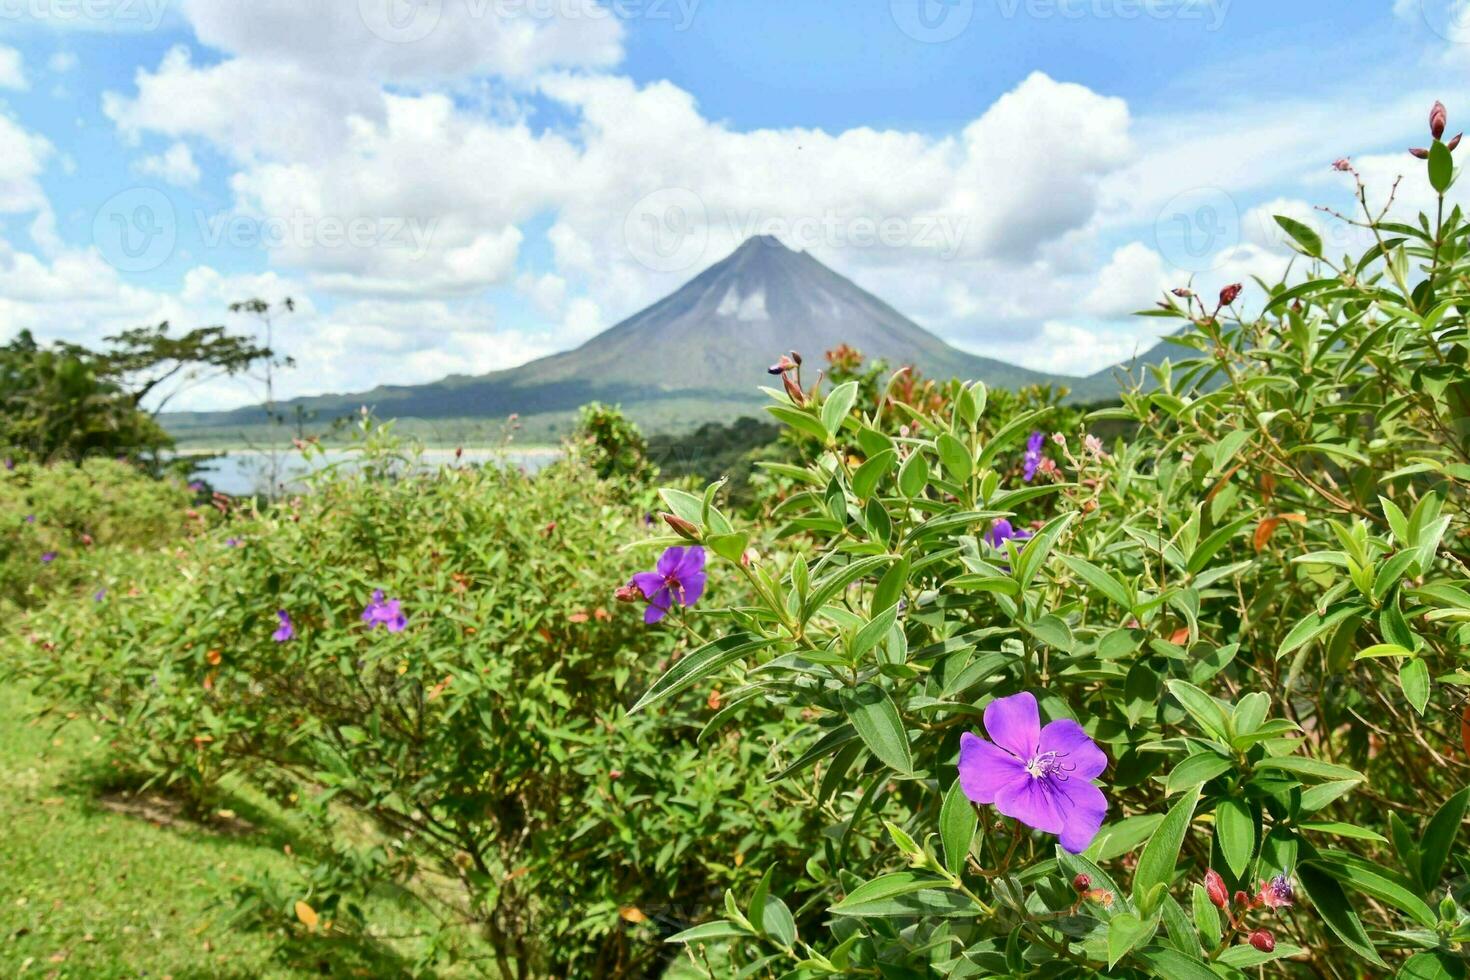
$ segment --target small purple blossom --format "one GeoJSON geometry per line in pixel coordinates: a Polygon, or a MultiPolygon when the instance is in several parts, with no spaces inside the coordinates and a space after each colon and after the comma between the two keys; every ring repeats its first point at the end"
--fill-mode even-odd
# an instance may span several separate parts
{"type": "Polygon", "coordinates": [[[31,524],[36,524],[36,519],[34,514],[27,514],[24,519],[24,523],[31,524]]]}
{"type": "Polygon", "coordinates": [[[1014,528],[1010,521],[1004,518],[998,518],[992,524],[990,530],[985,534],[985,539],[992,547],[1003,550],[1005,541],[1010,540],[1023,541],[1029,539],[1033,534],[1027,530],[1014,528]]]}
{"type": "Polygon", "coordinates": [[[284,643],[292,640],[295,636],[294,626],[287,610],[277,610],[277,615],[279,622],[279,626],[272,635],[272,639],[278,643],[284,643]]]}
{"type": "Polygon", "coordinates": [[[58,556],[57,552],[53,551],[47,551],[42,554],[40,558],[41,563],[46,564],[52,563],[58,556]]]}
{"type": "Polygon", "coordinates": [[[1041,727],[1036,699],[1029,691],[992,701],[985,709],[984,723],[990,742],[968,731],[961,736],[958,769],[962,792],[975,803],[995,806],[1000,813],[1043,832],[1057,835],[1062,846],[1071,853],[1083,853],[1094,839],[1107,812],[1107,800],[1093,781],[1107,767],[1107,758],[1076,721],[1062,718],[1041,727]]]}
{"type": "Polygon", "coordinates": [[[10,457],[6,457],[4,460],[4,466],[7,471],[13,471],[16,466],[14,459],[10,457]]]}
{"type": "Polygon", "coordinates": [[[1292,906],[1294,902],[1294,891],[1290,878],[1283,874],[1274,876],[1269,882],[1264,882],[1257,896],[1259,901],[1268,907],[1273,909],[1292,906]]]}
{"type": "Polygon", "coordinates": [[[1028,439],[1027,446],[1023,460],[1023,480],[1028,483],[1033,481],[1043,458],[1043,450],[1045,439],[1044,433],[1037,431],[1033,431],[1028,439]]]}
{"type": "Polygon", "coordinates": [[[100,588],[93,594],[94,602],[99,603],[103,602],[107,595],[107,588],[100,588]]]}
{"type": "Polygon", "coordinates": [[[701,596],[706,584],[705,551],[701,546],[676,546],[666,549],[658,561],[656,571],[639,573],[633,576],[628,587],[636,587],[648,602],[644,617],[647,624],[657,623],[665,616],[675,602],[686,607],[694,605],[701,596]]]}
{"type": "Polygon", "coordinates": [[[242,543],[240,539],[233,537],[229,537],[225,543],[227,548],[238,548],[242,543]]]}
{"type": "Polygon", "coordinates": [[[383,590],[375,590],[371,601],[362,614],[362,620],[369,625],[369,629],[375,629],[380,625],[385,626],[390,633],[397,633],[403,631],[407,624],[406,616],[401,610],[399,599],[385,599],[383,590]]]}
{"type": "Polygon", "coordinates": [[[203,492],[205,488],[204,482],[195,480],[197,481],[192,481],[188,484],[188,488],[195,493],[203,492]]]}

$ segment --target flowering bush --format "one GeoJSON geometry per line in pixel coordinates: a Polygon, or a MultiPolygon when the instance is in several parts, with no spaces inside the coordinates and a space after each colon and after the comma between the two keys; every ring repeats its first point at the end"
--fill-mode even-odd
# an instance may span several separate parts
{"type": "Polygon", "coordinates": [[[328,472],[304,495],[263,514],[245,514],[158,563],[140,565],[102,601],[56,603],[37,614],[26,672],[55,703],[89,711],[124,761],[214,807],[222,780],[245,780],[271,793],[312,829],[294,847],[300,877],[255,882],[242,893],[243,911],[280,927],[362,930],[361,895],[384,886],[421,901],[445,926],[430,951],[522,976],[640,975],[675,952],[661,938],[709,915],[725,886],[754,880],[775,860],[791,858],[812,831],[800,809],[783,806],[761,771],[766,742],[784,736],[784,720],[701,740],[699,712],[720,695],[703,690],[658,716],[627,717],[625,708],[687,642],[679,631],[649,631],[639,610],[616,604],[612,594],[628,562],[656,563],[661,550],[644,520],[643,487],[600,478],[573,457],[532,478],[512,469],[454,467],[416,476],[407,453],[377,430],[369,430],[359,465],[328,472]]]}
{"type": "Polygon", "coordinates": [[[1208,303],[1183,286],[1152,314],[1177,319],[1197,359],[1159,367],[1117,407],[1091,413],[1087,425],[1128,425],[1132,437],[1114,442],[1050,423],[1044,410],[992,417],[984,387],[958,384],[916,406],[862,398],[856,379],[825,390],[802,383],[798,358],[782,359],[772,411],[807,448],[807,464],[776,469],[795,489],[771,509],[780,544],[752,557],[753,529],[736,526],[706,495],[665,490],[669,526],[713,555],[712,582],[743,576],[750,593],[718,610],[728,629],[674,665],[636,704],[643,712],[693,687],[719,684],[726,702],[710,723],[738,728],[798,708],[806,729],[784,746],[772,773],[827,824],[802,861],[775,865],[752,891],[728,893],[725,914],[678,936],[695,953],[718,945],[740,968],[789,976],[1149,975],[1176,978],[1235,976],[1265,964],[1307,976],[1464,976],[1469,858],[1459,833],[1469,799],[1470,709],[1462,709],[1470,628],[1466,496],[1470,481],[1470,287],[1463,276],[1470,226],[1442,201],[1454,174],[1441,116],[1425,156],[1439,216],[1415,224],[1390,221],[1358,184],[1363,216],[1350,220],[1376,243],[1358,260],[1333,260],[1307,225],[1277,219],[1304,257],[1305,275],[1255,295],[1236,284],[1208,303]]]}
{"type": "Polygon", "coordinates": [[[106,568],[110,561],[178,539],[204,525],[203,515],[188,510],[193,494],[180,482],[155,480],[131,464],[110,459],[92,458],[78,464],[41,465],[12,461],[0,466],[0,609],[8,606],[26,608],[54,594],[79,587],[107,588],[106,568]]]}

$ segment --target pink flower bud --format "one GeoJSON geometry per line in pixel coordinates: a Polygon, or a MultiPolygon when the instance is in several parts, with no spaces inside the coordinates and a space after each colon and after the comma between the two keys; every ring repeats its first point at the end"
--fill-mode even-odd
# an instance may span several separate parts
{"type": "Polygon", "coordinates": [[[1348,158],[1340,158],[1333,163],[1333,167],[1336,171],[1343,172],[1352,172],[1352,164],[1348,158]]]}
{"type": "Polygon", "coordinates": [[[1413,156],[1422,160],[1427,160],[1429,155],[1428,149],[1423,148],[1411,148],[1407,151],[1413,156]]]}
{"type": "Polygon", "coordinates": [[[1447,111],[1441,102],[1437,101],[1433,105],[1429,118],[1429,122],[1431,135],[1437,140],[1441,138],[1447,125],[1447,111]]]}
{"type": "Polygon", "coordinates": [[[1091,877],[1085,874],[1079,874],[1074,877],[1072,884],[1075,891],[1079,893],[1086,893],[1091,887],[1091,877]]]}
{"type": "Polygon", "coordinates": [[[1219,297],[1220,306],[1224,307],[1232,304],[1239,296],[1243,290],[1243,285],[1238,283],[1228,285],[1221,290],[1219,297]]]}
{"type": "Polygon", "coordinates": [[[1274,951],[1276,943],[1271,932],[1264,929],[1259,929],[1250,933],[1248,939],[1250,945],[1260,952],[1269,953],[1274,951]]]}
{"type": "Polygon", "coordinates": [[[1172,294],[1180,298],[1192,298],[1195,294],[1193,290],[1183,287],[1179,287],[1171,290],[1172,294]]]}
{"type": "Polygon", "coordinates": [[[660,516],[670,528],[680,535],[691,540],[697,540],[699,535],[698,528],[690,522],[670,513],[665,513],[660,516]]]}
{"type": "Polygon", "coordinates": [[[1460,133],[1451,138],[1446,144],[1447,148],[1452,152],[1457,148],[1464,133],[1460,133]]]}
{"type": "Polygon", "coordinates": [[[1228,902],[1228,892],[1222,877],[1213,868],[1206,871],[1204,886],[1208,897],[1212,904],[1222,910],[1227,908],[1228,902]]]}

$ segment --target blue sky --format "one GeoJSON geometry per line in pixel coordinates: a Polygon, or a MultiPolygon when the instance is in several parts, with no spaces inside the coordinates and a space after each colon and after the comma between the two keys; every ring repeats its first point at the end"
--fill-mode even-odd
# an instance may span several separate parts
{"type": "MultiPolygon", "coordinates": [[[[1454,122],[1469,111],[1470,23],[1463,0],[785,0],[256,0],[0,0],[0,339],[28,327],[44,337],[92,341],[121,326],[166,319],[182,324],[228,320],[225,305],[250,295],[299,301],[281,343],[303,365],[285,384],[288,393],[347,390],[497,369],[576,344],[676,287],[752,233],[772,233],[817,255],[960,347],[1067,374],[1095,371],[1152,342],[1160,324],[1127,316],[1169,286],[1281,274],[1290,256],[1269,218],[1274,211],[1325,224],[1313,205],[1349,206],[1351,179],[1330,170],[1332,159],[1351,155],[1372,188],[1411,172],[1400,207],[1422,202],[1404,146],[1423,142],[1429,102],[1443,98],[1454,122]]],[[[251,401],[249,387],[225,383],[190,393],[192,408],[251,401]]],[[[1329,243],[1352,248],[1352,233],[1327,229],[1329,243]]]]}

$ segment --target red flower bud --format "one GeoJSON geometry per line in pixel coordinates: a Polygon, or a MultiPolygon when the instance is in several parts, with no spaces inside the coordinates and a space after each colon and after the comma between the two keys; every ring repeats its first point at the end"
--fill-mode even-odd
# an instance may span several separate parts
{"type": "Polygon", "coordinates": [[[1234,894],[1234,901],[1237,906],[1249,907],[1250,903],[1250,897],[1244,890],[1237,890],[1234,894]]]}
{"type": "Polygon", "coordinates": [[[1333,168],[1340,172],[1352,172],[1352,164],[1348,158],[1340,158],[1333,163],[1333,168]]]}
{"type": "Polygon", "coordinates": [[[1232,304],[1239,296],[1243,290],[1243,285],[1238,283],[1228,285],[1221,290],[1219,299],[1220,306],[1224,307],[1232,304]]]}
{"type": "Polygon", "coordinates": [[[803,360],[799,352],[793,350],[790,353],[791,358],[797,367],[802,366],[803,360]]]}
{"type": "Polygon", "coordinates": [[[660,516],[667,525],[677,533],[690,540],[698,540],[699,535],[698,528],[690,522],[672,514],[665,513],[660,516]]]}
{"type": "Polygon", "coordinates": [[[1091,878],[1086,874],[1077,874],[1074,878],[1072,884],[1075,891],[1082,894],[1091,888],[1091,878]]]}
{"type": "Polygon", "coordinates": [[[1429,155],[1428,150],[1423,148],[1411,148],[1407,151],[1413,156],[1422,160],[1427,160],[1429,155]]]}
{"type": "Polygon", "coordinates": [[[1209,900],[1219,909],[1225,909],[1228,904],[1228,892],[1222,877],[1215,870],[1210,869],[1206,871],[1204,886],[1209,900]]]}
{"type": "Polygon", "coordinates": [[[1446,145],[1448,149],[1452,152],[1457,148],[1461,140],[1463,133],[1457,134],[1448,141],[1446,145]]]}
{"type": "Polygon", "coordinates": [[[789,374],[783,374],[782,377],[784,387],[788,396],[795,405],[802,406],[806,404],[806,399],[805,395],[789,374]]]}
{"type": "Polygon", "coordinates": [[[1274,951],[1276,943],[1271,932],[1264,929],[1259,929],[1250,933],[1248,939],[1250,945],[1260,952],[1269,953],[1274,951]]]}
{"type": "Polygon", "coordinates": [[[1429,118],[1429,122],[1431,135],[1437,140],[1441,138],[1447,125],[1447,111],[1441,102],[1437,101],[1433,105],[1429,118]]]}
{"type": "Polygon", "coordinates": [[[641,600],[644,597],[641,591],[636,585],[628,584],[616,589],[615,596],[616,601],[624,603],[630,603],[641,600]]]}

